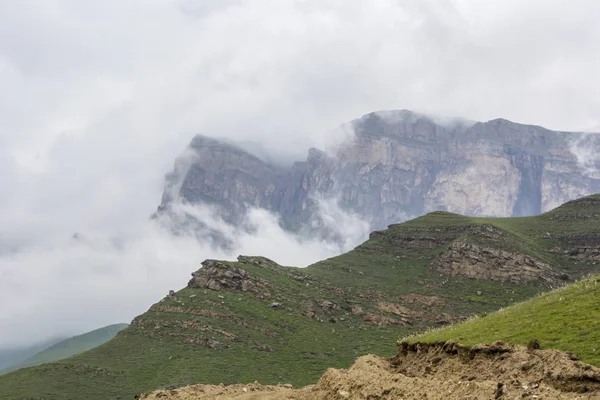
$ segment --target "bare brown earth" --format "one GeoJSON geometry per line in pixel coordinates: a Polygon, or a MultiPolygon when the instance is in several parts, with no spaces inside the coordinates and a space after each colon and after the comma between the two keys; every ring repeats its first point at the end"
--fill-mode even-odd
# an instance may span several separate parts
{"type": "Polygon", "coordinates": [[[521,347],[513,347],[500,342],[491,345],[463,346],[450,342],[431,344],[418,343],[414,344],[400,343],[397,357],[386,359],[370,355],[360,357],[353,366],[345,370],[329,369],[320,379],[317,384],[294,390],[290,385],[264,386],[257,383],[231,386],[197,385],[174,389],[159,390],[149,394],[142,395],[139,399],[152,400],[160,399],[169,400],[224,400],[228,399],[245,400],[264,399],[268,400],[351,399],[379,400],[388,399],[469,400],[558,399],[600,399],[600,369],[581,362],[572,354],[554,350],[532,350],[521,347]]]}

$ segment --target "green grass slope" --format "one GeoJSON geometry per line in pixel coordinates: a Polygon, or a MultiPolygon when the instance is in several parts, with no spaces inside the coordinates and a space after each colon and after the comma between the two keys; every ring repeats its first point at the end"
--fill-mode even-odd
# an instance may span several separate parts
{"type": "Polygon", "coordinates": [[[346,254],[325,260],[305,268],[284,267],[262,257],[240,257],[237,262],[208,261],[187,287],[162,299],[109,342],[86,352],[64,360],[18,371],[0,377],[0,397],[4,399],[65,399],[80,398],[83,392],[86,399],[130,399],[136,394],[158,388],[195,383],[231,384],[257,380],[265,384],[289,383],[303,385],[315,382],[328,367],[347,367],[360,355],[371,353],[383,356],[394,356],[396,338],[464,320],[473,315],[488,313],[532,297],[592,272],[600,272],[600,196],[590,196],[567,204],[541,216],[503,219],[473,218],[445,212],[436,212],[373,234],[369,240],[346,254]]]}
{"type": "Polygon", "coordinates": [[[542,349],[551,348],[576,353],[584,362],[600,367],[600,275],[596,275],[563,288],[540,295],[531,300],[512,306],[491,314],[474,318],[463,323],[403,339],[411,343],[418,342],[435,342],[452,340],[468,346],[480,343],[491,343],[497,340],[501,340],[525,346],[533,339],[538,339],[542,349]]]}
{"type": "Polygon", "coordinates": [[[116,336],[116,334],[126,328],[129,324],[114,324],[80,335],[61,341],[37,353],[23,361],[7,369],[0,372],[2,374],[18,370],[19,369],[57,361],[63,359],[82,353],[107,342],[116,336]]]}

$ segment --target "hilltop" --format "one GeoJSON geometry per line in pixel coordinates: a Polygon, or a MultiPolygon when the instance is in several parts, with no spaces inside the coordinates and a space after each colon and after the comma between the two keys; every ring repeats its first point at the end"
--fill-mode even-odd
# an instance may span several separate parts
{"type": "Polygon", "coordinates": [[[600,369],[594,367],[600,366],[600,307],[600,274],[588,278],[488,315],[476,317],[468,321],[422,334],[405,338],[398,342],[398,354],[389,360],[367,355],[361,358],[349,369],[344,371],[329,369],[316,385],[295,390],[288,386],[239,385],[230,387],[195,385],[175,390],[159,391],[142,396],[141,399],[171,399],[175,400],[220,398],[289,400],[330,398],[351,399],[377,398],[382,399],[420,399],[424,398],[447,399],[481,398],[490,399],[538,398],[547,399],[600,399],[600,369]]]}
{"type": "Polygon", "coordinates": [[[394,342],[400,337],[465,320],[472,316],[491,312],[576,280],[600,269],[600,195],[594,195],[570,202],[540,216],[515,218],[473,218],[447,212],[437,212],[372,233],[369,240],[346,254],[319,262],[306,268],[285,267],[265,258],[241,256],[235,261],[206,260],[184,289],[170,292],[112,340],[90,351],[62,361],[22,370],[0,377],[0,393],[5,399],[36,398],[69,399],[85,391],[87,399],[126,398],[158,388],[198,383],[215,384],[234,384],[258,381],[264,384],[290,383],[297,386],[314,383],[328,367],[346,368],[359,356],[366,354],[390,357],[395,354],[394,342]]]}

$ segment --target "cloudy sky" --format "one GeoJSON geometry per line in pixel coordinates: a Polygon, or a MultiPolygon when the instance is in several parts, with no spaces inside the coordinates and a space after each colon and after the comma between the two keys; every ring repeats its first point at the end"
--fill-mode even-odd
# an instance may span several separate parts
{"type": "MultiPolygon", "coordinates": [[[[195,133],[257,142],[282,158],[301,158],[308,146],[324,147],[336,140],[334,127],[371,111],[387,109],[408,109],[434,114],[484,120],[500,117],[562,130],[600,130],[600,23],[600,2],[593,0],[372,0],[103,0],[0,0],[0,305],[0,348],[57,335],[76,333],[110,323],[128,321],[170,290],[184,285],[191,271],[206,257],[225,256],[181,239],[173,239],[149,224],[147,219],[159,203],[164,175],[195,133]],[[73,232],[81,232],[86,240],[72,241],[73,232]]],[[[278,231],[276,221],[259,214],[263,228],[257,235],[244,237],[239,252],[267,254],[284,263],[306,264],[337,251],[320,243],[303,243],[278,231]],[[281,238],[280,246],[271,246],[274,236],[281,238]]]]}

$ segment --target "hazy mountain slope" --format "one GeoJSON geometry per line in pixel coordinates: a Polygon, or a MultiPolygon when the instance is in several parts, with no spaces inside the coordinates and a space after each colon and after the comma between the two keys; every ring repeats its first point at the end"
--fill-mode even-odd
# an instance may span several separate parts
{"type": "Polygon", "coordinates": [[[296,385],[313,384],[328,367],[347,367],[361,354],[394,355],[394,340],[409,333],[462,320],[472,315],[493,311],[589,273],[600,270],[597,260],[600,253],[600,196],[596,195],[571,202],[548,213],[536,217],[492,219],[467,217],[445,212],[437,212],[372,234],[369,240],[352,251],[302,269],[280,266],[262,257],[240,257],[237,262],[206,260],[185,289],[169,294],[108,343],[66,360],[14,372],[0,378],[0,393],[4,398],[43,397],[66,399],[84,391],[88,399],[125,398],[160,387],[193,383],[231,383],[259,381],[264,384],[291,383],[296,385]]]}
{"type": "Polygon", "coordinates": [[[126,328],[129,324],[114,324],[80,335],[61,341],[39,352],[19,363],[7,369],[0,372],[0,374],[4,374],[10,372],[20,369],[64,359],[91,349],[109,341],[119,332],[126,328]]]}
{"type": "Polygon", "coordinates": [[[8,348],[0,349],[0,371],[1,371],[23,361],[28,358],[49,347],[59,342],[64,339],[52,339],[54,340],[47,341],[23,348],[8,348]]]}
{"type": "Polygon", "coordinates": [[[168,177],[159,212],[167,212],[175,200],[222,207],[221,213],[226,222],[241,226],[247,207],[259,207],[280,214],[283,227],[299,232],[308,225],[325,235],[330,231],[319,212],[319,198],[336,199],[344,210],[356,213],[371,225],[371,231],[439,209],[474,216],[492,216],[499,217],[535,215],[582,196],[600,192],[600,159],[578,159],[577,155],[584,148],[587,154],[600,154],[600,135],[552,131],[538,126],[524,125],[501,119],[484,122],[453,120],[442,121],[404,110],[371,113],[349,123],[355,134],[354,138],[329,153],[310,148],[307,160],[285,167],[274,164],[231,144],[200,136],[194,138],[185,154],[177,160],[175,169],[168,177]]]}

